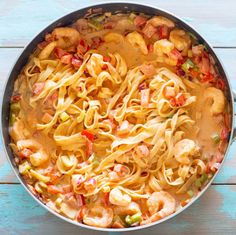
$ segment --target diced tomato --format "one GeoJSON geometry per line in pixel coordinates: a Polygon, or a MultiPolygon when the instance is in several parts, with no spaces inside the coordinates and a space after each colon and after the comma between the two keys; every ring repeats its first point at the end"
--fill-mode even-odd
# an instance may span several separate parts
{"type": "Polygon", "coordinates": [[[76,197],[78,206],[80,206],[80,207],[85,205],[85,199],[83,195],[81,194],[76,194],[76,197]]]}
{"type": "Polygon", "coordinates": [[[153,53],[154,49],[154,48],[153,44],[148,44],[147,47],[149,53],[153,53]]]}
{"type": "Polygon", "coordinates": [[[19,94],[14,94],[13,96],[12,94],[11,101],[12,102],[17,102],[21,100],[21,95],[19,94]]]}
{"type": "Polygon", "coordinates": [[[159,27],[159,39],[167,39],[168,38],[169,30],[168,32],[168,27],[165,25],[163,25],[159,27]]]}
{"type": "Polygon", "coordinates": [[[54,194],[63,193],[62,189],[61,189],[58,187],[54,185],[47,185],[47,189],[48,193],[54,194]]]}
{"type": "Polygon", "coordinates": [[[22,148],[24,149],[20,150],[18,156],[22,159],[30,157],[31,154],[32,156],[33,152],[31,150],[27,148],[22,148]]]}
{"type": "Polygon", "coordinates": [[[62,56],[66,55],[70,54],[69,53],[62,49],[58,47],[57,46],[54,50],[54,52],[57,58],[61,59],[62,56]]]}
{"type": "Polygon", "coordinates": [[[104,70],[108,69],[108,65],[107,64],[103,64],[105,65],[102,65],[101,69],[102,67],[102,70],[104,70]]]}
{"type": "Polygon", "coordinates": [[[179,67],[177,67],[176,70],[176,74],[181,77],[185,75],[185,72],[179,67]]]}
{"type": "Polygon", "coordinates": [[[174,87],[172,87],[166,86],[164,90],[164,96],[168,99],[175,97],[176,94],[175,91],[174,87]]]}
{"type": "Polygon", "coordinates": [[[79,43],[77,47],[77,52],[78,54],[82,54],[82,55],[86,53],[90,48],[86,41],[83,39],[82,38],[79,42],[79,43]]]}
{"type": "Polygon", "coordinates": [[[185,96],[181,93],[179,93],[176,97],[176,105],[179,106],[183,106],[184,105],[186,100],[185,96]]]}
{"type": "Polygon", "coordinates": [[[45,123],[49,123],[53,118],[53,116],[48,113],[45,113],[42,118],[42,122],[45,123]]]}
{"type": "Polygon", "coordinates": [[[117,22],[115,21],[110,21],[106,23],[103,25],[104,30],[105,29],[112,29],[116,26],[117,22]]]}
{"type": "Polygon", "coordinates": [[[138,87],[139,91],[146,89],[147,87],[146,83],[141,83],[138,87]]]}
{"type": "Polygon", "coordinates": [[[216,87],[221,90],[224,90],[225,88],[225,81],[222,79],[217,79],[216,82],[216,87]]]}
{"type": "Polygon", "coordinates": [[[61,60],[62,63],[67,64],[71,64],[73,55],[70,54],[62,56],[60,60],[61,60]]]}
{"type": "Polygon", "coordinates": [[[203,75],[202,80],[201,78],[202,82],[213,82],[214,80],[214,76],[210,73],[203,75]]]}
{"type": "Polygon", "coordinates": [[[110,62],[111,61],[111,57],[109,56],[104,55],[103,57],[103,61],[106,62],[110,62]]]}
{"type": "Polygon", "coordinates": [[[225,127],[223,127],[221,131],[221,132],[220,136],[221,140],[226,140],[228,137],[228,133],[229,135],[228,129],[225,127]]]}
{"type": "Polygon", "coordinates": [[[35,95],[39,95],[42,91],[44,89],[45,83],[46,82],[38,82],[34,84],[32,90],[33,94],[35,95]]]}
{"type": "Polygon", "coordinates": [[[90,46],[94,49],[96,49],[104,42],[101,37],[96,37],[92,38],[92,46],[90,46]]]}
{"type": "Polygon", "coordinates": [[[146,24],[147,20],[147,18],[142,16],[138,16],[140,15],[136,16],[134,20],[134,24],[136,27],[140,27],[146,24]]]}
{"type": "Polygon", "coordinates": [[[170,55],[170,59],[171,58],[178,61],[180,63],[184,62],[183,61],[183,58],[181,53],[175,48],[170,52],[169,57],[170,55]]]}
{"type": "Polygon", "coordinates": [[[50,42],[48,41],[43,41],[37,45],[40,50],[41,48],[41,50],[47,46],[50,42]]]}
{"type": "Polygon", "coordinates": [[[105,193],[104,194],[104,200],[105,206],[108,206],[109,204],[109,194],[111,193],[107,192],[105,193]]]}
{"type": "Polygon", "coordinates": [[[154,76],[156,74],[156,70],[154,66],[151,64],[144,64],[139,67],[141,72],[146,76],[149,78],[154,76]]]}
{"type": "Polygon", "coordinates": [[[145,36],[150,39],[157,31],[157,28],[150,24],[146,24],[142,31],[145,36]]]}
{"type": "Polygon", "coordinates": [[[209,74],[210,72],[210,63],[209,58],[203,57],[202,56],[202,61],[200,62],[199,67],[200,71],[204,74],[209,74]]]}
{"type": "Polygon", "coordinates": [[[147,107],[149,102],[150,90],[151,89],[143,89],[145,90],[141,90],[141,106],[147,107]]]}
{"type": "Polygon", "coordinates": [[[52,170],[45,173],[45,176],[49,176],[50,178],[50,182],[54,184],[57,183],[57,182],[60,178],[61,177],[61,173],[53,171],[53,168],[52,170]]]}
{"type": "Polygon", "coordinates": [[[71,61],[71,63],[74,67],[79,68],[80,68],[83,62],[82,61],[82,60],[77,59],[73,57],[71,61]]]}
{"type": "Polygon", "coordinates": [[[83,135],[88,139],[93,142],[95,138],[94,134],[93,134],[86,130],[83,130],[81,134],[82,135],[83,135]]]}
{"type": "Polygon", "coordinates": [[[82,206],[77,215],[77,221],[81,221],[85,215],[87,210],[87,206],[85,205],[83,206],[82,206]]]}
{"type": "Polygon", "coordinates": [[[87,138],[86,143],[86,154],[88,157],[92,155],[93,151],[93,143],[89,140],[87,138]]]}
{"type": "Polygon", "coordinates": [[[197,78],[199,74],[198,71],[197,71],[193,69],[189,69],[190,74],[192,78],[197,78]]]}
{"type": "Polygon", "coordinates": [[[170,104],[175,107],[176,106],[176,102],[175,98],[171,98],[170,100],[170,104]]]}

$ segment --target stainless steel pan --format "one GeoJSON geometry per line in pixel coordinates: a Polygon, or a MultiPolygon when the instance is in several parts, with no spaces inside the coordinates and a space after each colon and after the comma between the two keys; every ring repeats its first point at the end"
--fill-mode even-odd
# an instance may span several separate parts
{"type": "Polygon", "coordinates": [[[225,81],[228,88],[227,98],[231,106],[232,114],[232,131],[231,131],[227,149],[225,155],[227,155],[228,150],[236,135],[236,132],[234,128],[234,98],[232,89],[230,85],[229,80],[221,63],[212,48],[202,36],[189,25],[179,18],[165,11],[152,6],[143,5],[132,3],[120,3],[118,2],[114,3],[106,3],[83,8],[64,16],[51,24],[32,39],[32,40],[25,48],[14,65],[10,73],[4,89],[2,103],[1,116],[2,138],[5,147],[6,155],[17,177],[28,193],[43,207],[56,216],[75,225],[94,230],[116,232],[121,232],[134,230],[138,230],[156,225],[172,218],[187,208],[201,196],[208,188],[216,176],[218,171],[211,180],[199,194],[198,196],[191,201],[188,205],[169,216],[163,219],[144,226],[117,229],[107,228],[107,229],[88,226],[71,220],[58,214],[46,206],[35,196],[31,193],[23,179],[19,173],[18,169],[14,161],[14,154],[9,146],[10,140],[8,129],[9,122],[10,100],[13,89],[14,82],[23,67],[26,63],[29,57],[37,46],[44,38],[45,34],[50,32],[56,27],[69,25],[79,18],[99,13],[109,12],[116,13],[118,12],[125,13],[133,12],[144,13],[148,15],[160,15],[169,18],[175,22],[175,23],[189,32],[193,33],[199,40],[199,41],[205,45],[215,60],[219,71],[222,77],[225,81]]]}

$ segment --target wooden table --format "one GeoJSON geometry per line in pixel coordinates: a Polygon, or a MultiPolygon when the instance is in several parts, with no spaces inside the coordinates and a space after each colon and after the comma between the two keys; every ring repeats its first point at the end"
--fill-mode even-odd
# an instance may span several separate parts
{"type": "MultiPolygon", "coordinates": [[[[137,232],[127,233],[128,234],[140,235],[144,233],[164,235],[173,234],[236,234],[236,160],[235,155],[236,147],[236,143],[231,146],[230,152],[220,173],[208,191],[193,205],[185,211],[171,220],[155,227],[137,232]]],[[[25,46],[33,36],[54,20],[62,16],[83,6],[97,3],[97,0],[54,0],[50,1],[44,0],[37,1],[23,0],[0,0],[0,91],[15,60],[25,46]]],[[[65,222],[52,215],[38,205],[26,192],[17,180],[10,167],[7,161],[1,143],[0,148],[1,153],[0,162],[0,235],[12,234],[23,235],[30,234],[39,235],[43,234],[47,235],[62,234],[82,234],[86,235],[103,233],[85,230],[65,222]]],[[[236,4],[235,0],[197,0],[193,1],[185,0],[180,1],[174,0],[159,1],[155,0],[149,0],[148,3],[172,12],[185,20],[194,26],[213,46],[217,54],[224,64],[227,71],[233,87],[236,88],[236,4]]],[[[137,0],[132,2],[146,3],[147,1],[137,0]]]]}

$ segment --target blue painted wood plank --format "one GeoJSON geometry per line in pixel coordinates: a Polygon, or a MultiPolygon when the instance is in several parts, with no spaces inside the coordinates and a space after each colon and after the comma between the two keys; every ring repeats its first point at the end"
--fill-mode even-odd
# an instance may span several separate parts
{"type": "MultiPolygon", "coordinates": [[[[70,12],[88,5],[92,5],[97,3],[100,1],[94,0],[73,0],[69,1],[57,0],[43,0],[39,1],[21,0],[12,0],[8,1],[0,1],[0,46],[23,46],[38,32],[54,20],[70,12]]],[[[192,25],[215,46],[236,46],[236,9],[234,0],[228,0],[226,5],[224,1],[207,0],[209,1],[203,0],[196,1],[182,0],[181,2],[174,0],[165,1],[159,0],[149,0],[148,4],[165,9],[184,19],[192,25]]],[[[141,0],[128,0],[132,2],[145,4],[145,1],[141,0]]],[[[105,0],[102,2],[110,2],[110,0],[105,0]]],[[[124,0],[120,0],[120,2],[128,2],[124,0]]]]}
{"type": "MultiPolygon", "coordinates": [[[[228,235],[235,234],[236,228],[236,208],[231,206],[236,204],[236,185],[232,186],[213,186],[196,202],[189,208],[169,221],[152,228],[142,231],[127,233],[124,234],[128,235],[143,235],[144,232],[151,235],[162,234],[169,235],[173,234],[177,235],[182,234],[190,234],[194,235],[205,234],[215,234],[219,235],[224,234],[228,235]]],[[[80,234],[89,235],[95,234],[95,232],[83,229],[80,228],[63,221],[47,212],[45,209],[40,207],[25,191],[20,185],[0,185],[0,206],[1,210],[0,223],[0,234],[7,235],[7,234],[28,235],[55,234],[59,235],[66,234],[80,234]]],[[[97,235],[101,235],[105,233],[96,232],[97,235]]]]}

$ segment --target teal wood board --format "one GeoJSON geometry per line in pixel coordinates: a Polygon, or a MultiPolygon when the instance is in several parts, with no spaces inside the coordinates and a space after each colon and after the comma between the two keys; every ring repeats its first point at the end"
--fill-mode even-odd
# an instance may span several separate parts
{"type": "MultiPolygon", "coordinates": [[[[220,172],[207,192],[195,203],[189,208],[169,221],[151,228],[135,232],[125,233],[127,235],[142,235],[146,233],[152,235],[167,235],[171,234],[180,235],[202,235],[215,234],[219,235],[223,234],[232,235],[236,233],[236,143],[233,143],[231,147],[228,155],[220,172]]],[[[90,0],[18,0],[0,0],[0,93],[2,94],[3,88],[10,70],[23,48],[36,34],[53,21],[62,16],[83,7],[101,2],[112,2],[106,0],[102,1],[90,0]]],[[[50,213],[31,198],[22,186],[20,185],[9,164],[4,153],[2,143],[0,143],[0,235],[39,235],[43,234],[48,235],[92,235],[109,234],[107,233],[97,232],[86,230],[63,221],[50,213]]],[[[178,1],[174,0],[162,1],[164,0],[151,0],[147,1],[139,0],[128,0],[131,2],[153,5],[174,13],[192,25],[201,34],[208,40],[223,63],[233,88],[236,89],[236,0],[230,0],[224,1],[220,0],[199,0],[195,1],[185,0],[178,1]]],[[[128,2],[121,0],[118,2],[128,2]]],[[[117,231],[116,235],[121,234],[117,231]]]]}

